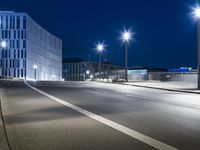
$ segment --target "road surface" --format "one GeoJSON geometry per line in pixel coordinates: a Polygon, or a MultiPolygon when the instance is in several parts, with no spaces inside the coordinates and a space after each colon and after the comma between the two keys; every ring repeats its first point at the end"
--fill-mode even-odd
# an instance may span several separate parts
{"type": "Polygon", "coordinates": [[[189,94],[174,92],[122,85],[101,83],[89,82],[36,82],[38,83],[28,82],[29,87],[22,81],[0,81],[0,95],[2,106],[3,116],[9,143],[12,150],[128,150],[177,149],[196,150],[200,149],[200,95],[196,94],[189,94]]]}

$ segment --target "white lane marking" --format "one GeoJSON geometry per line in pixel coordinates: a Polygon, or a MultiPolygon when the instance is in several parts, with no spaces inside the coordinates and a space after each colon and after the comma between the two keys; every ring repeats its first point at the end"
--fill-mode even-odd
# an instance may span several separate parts
{"type": "Polygon", "coordinates": [[[134,130],[124,126],[115,122],[100,116],[88,111],[74,105],[56,97],[40,90],[32,86],[25,81],[24,81],[27,86],[41,94],[53,100],[70,108],[93,119],[102,123],[123,133],[132,137],[157,149],[164,150],[178,150],[178,149],[166,144],[159,141],[150,137],[140,133],[134,130]]]}

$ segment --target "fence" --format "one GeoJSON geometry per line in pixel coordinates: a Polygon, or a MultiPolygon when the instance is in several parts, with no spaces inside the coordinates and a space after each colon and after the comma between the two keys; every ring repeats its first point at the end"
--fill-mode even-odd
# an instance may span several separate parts
{"type": "MultiPolygon", "coordinates": [[[[129,74],[128,76],[128,80],[131,81],[145,81],[149,80],[166,81],[171,81],[184,82],[197,83],[198,79],[198,76],[196,72],[181,73],[165,72],[149,72],[146,74],[129,74]]],[[[115,81],[115,80],[120,79],[124,79],[125,77],[124,72],[118,72],[120,73],[113,75],[108,76],[115,81]]]]}

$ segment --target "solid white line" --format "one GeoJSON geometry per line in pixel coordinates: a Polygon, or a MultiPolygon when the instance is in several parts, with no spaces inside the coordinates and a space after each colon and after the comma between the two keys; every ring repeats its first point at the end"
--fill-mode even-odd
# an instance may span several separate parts
{"type": "Polygon", "coordinates": [[[93,119],[98,121],[121,132],[134,138],[155,148],[162,150],[178,150],[178,149],[166,144],[159,141],[150,137],[140,133],[136,131],[124,126],[113,121],[112,121],[100,116],[88,111],[74,105],[56,97],[40,90],[32,86],[25,81],[24,81],[27,86],[45,96],[53,100],[70,108],[93,119]]]}

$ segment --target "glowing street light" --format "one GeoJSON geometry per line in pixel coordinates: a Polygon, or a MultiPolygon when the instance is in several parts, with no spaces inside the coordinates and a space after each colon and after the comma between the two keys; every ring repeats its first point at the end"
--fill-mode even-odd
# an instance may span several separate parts
{"type": "Polygon", "coordinates": [[[93,75],[90,75],[90,79],[93,79],[93,75]]]}
{"type": "Polygon", "coordinates": [[[1,41],[0,46],[3,52],[2,53],[2,76],[6,75],[5,74],[5,69],[4,68],[5,62],[4,57],[5,59],[5,51],[4,50],[7,46],[7,45],[6,41],[2,40],[4,41],[1,41]]]}
{"type": "Polygon", "coordinates": [[[193,8],[193,14],[196,18],[200,18],[200,7],[199,6],[195,6],[197,7],[193,8]]]}
{"type": "Polygon", "coordinates": [[[90,73],[89,69],[88,71],[87,69],[86,74],[89,75],[90,73]]]}
{"type": "Polygon", "coordinates": [[[1,43],[1,47],[4,48],[8,47],[7,46],[7,45],[6,41],[2,41],[1,43]]]}
{"type": "Polygon", "coordinates": [[[125,77],[126,83],[128,80],[128,44],[130,40],[131,42],[133,34],[130,30],[124,30],[121,34],[121,38],[125,44],[125,77]]]}
{"type": "Polygon", "coordinates": [[[97,45],[96,43],[96,49],[99,54],[99,66],[100,78],[101,76],[101,57],[102,53],[105,49],[105,47],[104,43],[99,43],[99,41],[97,45]]]}
{"type": "Polygon", "coordinates": [[[194,9],[193,7],[193,15],[197,20],[197,45],[198,43],[197,48],[197,63],[198,77],[198,89],[200,89],[200,8],[198,4],[194,9]]]}
{"type": "Polygon", "coordinates": [[[35,82],[36,80],[37,70],[38,66],[35,64],[33,66],[35,77],[35,82]]]}
{"type": "Polygon", "coordinates": [[[39,67],[37,65],[33,65],[33,68],[36,69],[39,67]]]}
{"type": "Polygon", "coordinates": [[[128,41],[132,40],[132,34],[130,30],[126,31],[128,30],[126,30],[122,32],[122,36],[121,37],[124,42],[130,42],[128,41]]]}

